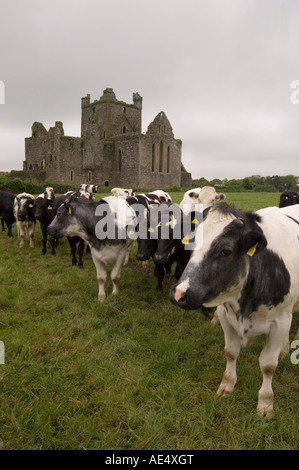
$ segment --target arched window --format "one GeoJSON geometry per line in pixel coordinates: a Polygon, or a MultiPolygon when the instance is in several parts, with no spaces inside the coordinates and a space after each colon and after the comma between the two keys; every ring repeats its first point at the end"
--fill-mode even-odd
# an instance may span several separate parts
{"type": "Polygon", "coordinates": [[[89,183],[92,182],[92,173],[90,170],[88,173],[88,181],[89,183]]]}
{"type": "Polygon", "coordinates": [[[72,169],[70,172],[70,179],[72,183],[74,180],[74,172],[72,169]]]}
{"type": "Polygon", "coordinates": [[[155,170],[155,144],[153,144],[152,147],[152,162],[151,171],[154,172],[155,170]]]}
{"type": "Polygon", "coordinates": [[[122,170],[122,153],[120,149],[118,152],[118,157],[117,162],[118,172],[121,172],[122,170]]]}
{"type": "Polygon", "coordinates": [[[159,172],[162,173],[163,173],[163,143],[161,140],[160,144],[159,159],[159,172]]]}
{"type": "Polygon", "coordinates": [[[171,171],[171,149],[169,145],[167,148],[167,173],[170,173],[171,171]]]}
{"type": "Polygon", "coordinates": [[[126,128],[127,127],[123,126],[123,134],[127,133],[126,132],[126,128]]]}

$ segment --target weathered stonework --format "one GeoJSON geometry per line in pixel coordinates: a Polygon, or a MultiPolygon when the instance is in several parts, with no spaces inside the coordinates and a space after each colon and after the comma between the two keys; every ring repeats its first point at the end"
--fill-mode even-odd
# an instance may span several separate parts
{"type": "Polygon", "coordinates": [[[174,137],[172,128],[164,112],[160,112],[149,126],[146,133],[142,135],[142,97],[137,93],[133,93],[133,103],[129,104],[122,101],[118,101],[112,89],[107,87],[100,99],[90,103],[90,94],[82,98],[81,105],[81,137],[73,137],[65,136],[62,123],[58,122],[47,131],[41,123],[35,122],[32,127],[32,136],[25,139],[25,160],[23,164],[23,174],[29,177],[40,178],[41,174],[52,181],[78,185],[84,182],[88,182],[99,185],[160,188],[173,186],[192,187],[191,174],[186,172],[181,162],[182,142],[174,137]]]}

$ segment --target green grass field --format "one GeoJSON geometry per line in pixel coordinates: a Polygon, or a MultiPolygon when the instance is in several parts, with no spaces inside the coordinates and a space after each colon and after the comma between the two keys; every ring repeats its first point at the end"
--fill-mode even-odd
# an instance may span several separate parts
{"type": "MultiPolygon", "coordinates": [[[[37,224],[34,250],[26,244],[23,249],[19,249],[14,225],[14,239],[9,239],[6,234],[0,233],[0,339],[5,345],[5,365],[0,365],[0,436],[6,449],[148,449],[152,450],[237,449],[297,449],[299,442],[298,419],[298,381],[299,365],[292,365],[289,354],[280,362],[273,380],[275,399],[275,413],[273,419],[263,419],[256,414],[257,395],[262,379],[258,363],[258,356],[264,341],[263,336],[250,348],[242,350],[238,363],[238,383],[234,392],[229,396],[222,398],[215,396],[225,367],[223,334],[220,326],[213,328],[200,311],[184,311],[169,303],[169,288],[174,281],[172,275],[165,278],[163,291],[157,293],[152,261],[145,270],[135,258],[136,246],[132,249],[129,264],[122,272],[119,295],[111,297],[112,283],[107,281],[107,300],[101,304],[97,301],[97,288],[96,273],[90,255],[84,255],[84,271],[71,266],[70,251],[66,240],[61,240],[56,257],[49,255],[41,256],[41,231],[37,224]]],[[[234,193],[227,195],[227,201],[240,209],[249,210],[278,204],[279,194],[234,193]]],[[[183,194],[173,193],[173,201],[179,202],[183,194]]],[[[299,324],[295,317],[292,336],[299,324]]]]}

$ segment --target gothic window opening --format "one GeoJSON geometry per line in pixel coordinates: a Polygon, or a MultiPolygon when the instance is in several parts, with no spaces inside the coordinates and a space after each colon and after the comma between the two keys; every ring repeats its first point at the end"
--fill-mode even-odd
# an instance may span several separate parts
{"type": "Polygon", "coordinates": [[[155,170],[155,144],[153,144],[152,147],[152,162],[151,171],[154,172],[155,170]]]}
{"type": "Polygon", "coordinates": [[[163,143],[161,140],[160,144],[159,161],[159,172],[162,173],[163,173],[163,143]]]}
{"type": "Polygon", "coordinates": [[[92,181],[92,173],[90,170],[88,173],[88,182],[91,183],[92,181]]]}
{"type": "Polygon", "coordinates": [[[126,107],[124,105],[123,109],[123,113],[126,114],[126,107]]]}
{"type": "Polygon", "coordinates": [[[123,126],[123,134],[127,133],[126,132],[126,128],[127,127],[123,126]]]}
{"type": "Polygon", "coordinates": [[[70,179],[72,183],[74,180],[74,172],[72,169],[70,172],[70,179]]]}
{"type": "Polygon", "coordinates": [[[170,146],[168,146],[167,151],[167,173],[170,173],[171,171],[171,150],[170,146]]]}

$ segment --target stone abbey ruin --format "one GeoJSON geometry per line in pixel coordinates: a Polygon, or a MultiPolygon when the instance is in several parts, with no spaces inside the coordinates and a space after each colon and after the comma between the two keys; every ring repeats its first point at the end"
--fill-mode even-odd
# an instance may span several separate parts
{"type": "Polygon", "coordinates": [[[164,112],[159,112],[148,128],[146,133],[142,133],[142,97],[137,93],[133,93],[133,103],[130,104],[117,100],[113,89],[107,87],[99,100],[90,101],[90,94],[82,98],[81,105],[81,137],[64,136],[63,123],[58,121],[47,131],[42,123],[34,122],[32,126],[32,136],[25,138],[25,159],[22,173],[25,178],[34,178],[40,181],[48,179],[53,182],[58,182],[78,185],[84,182],[104,186],[160,188],[176,186],[181,187],[192,187],[191,174],[185,170],[181,160],[182,148],[182,141],[174,137],[172,127],[164,112]]]}

